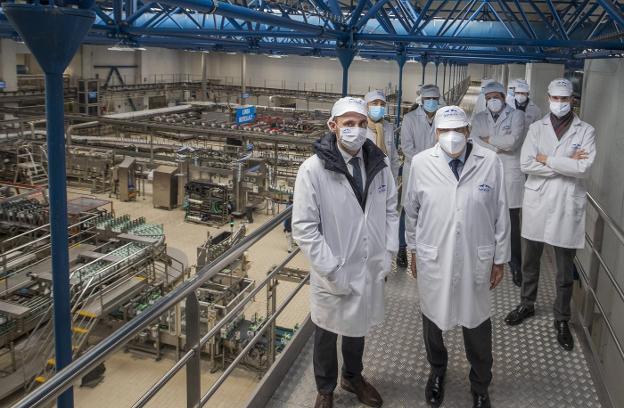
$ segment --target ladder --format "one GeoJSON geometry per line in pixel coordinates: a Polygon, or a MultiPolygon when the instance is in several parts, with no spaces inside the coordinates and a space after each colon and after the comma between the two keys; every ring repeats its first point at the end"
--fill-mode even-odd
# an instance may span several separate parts
{"type": "Polygon", "coordinates": [[[14,179],[14,183],[20,182],[26,182],[31,185],[47,185],[48,181],[48,175],[46,169],[40,161],[35,160],[35,156],[33,154],[31,145],[25,144],[17,147],[16,155],[17,159],[16,168],[14,179]]]}

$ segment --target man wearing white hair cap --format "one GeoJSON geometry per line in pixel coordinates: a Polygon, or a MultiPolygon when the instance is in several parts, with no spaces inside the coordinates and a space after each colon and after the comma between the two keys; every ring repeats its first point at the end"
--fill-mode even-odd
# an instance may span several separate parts
{"type": "Polygon", "coordinates": [[[333,106],[328,124],[330,132],[314,144],[315,154],[300,165],[295,184],[292,219],[292,235],[311,265],[310,278],[311,318],[315,326],[313,363],[318,393],[315,408],[332,408],[333,394],[338,378],[337,337],[342,336],[343,366],[341,380],[342,388],[357,395],[360,402],[371,407],[380,407],[383,402],[378,392],[362,375],[363,365],[364,339],[371,328],[384,321],[384,284],[398,246],[397,190],[387,157],[367,136],[367,105],[363,99],[347,97],[339,100],[333,106]]]}
{"type": "Polygon", "coordinates": [[[570,303],[573,291],[574,273],[574,259],[576,251],[585,247],[585,222],[586,188],[584,180],[588,175],[596,155],[594,128],[580,119],[572,110],[573,87],[569,80],[560,78],[552,81],[549,86],[550,113],[531,125],[521,151],[521,169],[528,177],[524,186],[522,233],[525,245],[525,251],[522,268],[521,304],[507,315],[505,321],[510,325],[517,325],[535,314],[534,304],[537,298],[541,256],[545,243],[554,247],[556,266],[556,297],[553,307],[555,332],[560,346],[566,351],[573,350],[574,342],[568,323],[571,317],[570,303]]]}
{"type": "Polygon", "coordinates": [[[487,79],[482,79],[481,84],[481,88],[480,93],[478,96],[472,111],[471,122],[473,118],[474,120],[475,115],[480,112],[486,109],[486,105],[484,92],[485,86],[494,81],[493,79],[485,78],[487,79]]]}
{"type": "Polygon", "coordinates": [[[525,112],[525,132],[527,132],[530,125],[543,117],[540,109],[529,96],[530,92],[529,84],[523,80],[518,80],[516,84],[514,95],[514,100],[511,106],[515,107],[515,109],[525,112]]]}
{"type": "Polygon", "coordinates": [[[406,216],[406,235],[409,250],[412,254],[411,269],[413,276],[417,278],[427,357],[431,370],[425,390],[427,404],[437,407],[442,404],[444,396],[444,381],[448,359],[442,332],[462,326],[466,355],[471,365],[470,380],[474,407],[490,407],[488,390],[492,377],[492,332],[490,291],[499,284],[503,276],[503,266],[510,258],[509,236],[510,230],[502,163],[495,153],[469,141],[469,124],[465,112],[457,106],[439,108],[435,116],[436,136],[439,143],[413,157],[404,205],[406,216]]]}
{"type": "Polygon", "coordinates": [[[400,167],[400,160],[394,136],[395,128],[392,123],[385,121],[384,117],[386,112],[386,98],[383,90],[373,90],[365,95],[365,101],[368,107],[368,138],[374,142],[389,158],[392,172],[396,182],[397,181],[400,167]]]}
{"type": "Polygon", "coordinates": [[[515,284],[520,287],[522,278],[521,267],[522,262],[521,247],[521,233],[520,222],[524,177],[520,169],[520,151],[525,135],[525,115],[523,111],[515,109],[504,102],[505,92],[504,86],[496,81],[485,86],[485,94],[487,109],[474,117],[472,122],[471,137],[476,143],[497,153],[503,164],[505,170],[504,174],[508,205],[510,209],[511,227],[511,255],[510,270],[515,284]]]}
{"type": "MultiPolygon", "coordinates": [[[[431,84],[421,86],[420,93],[421,104],[418,108],[406,114],[403,118],[400,136],[401,146],[405,159],[403,167],[402,177],[403,193],[405,192],[405,188],[409,183],[409,177],[412,158],[417,154],[431,147],[435,144],[434,117],[440,105],[440,99],[441,95],[438,86],[431,84]]],[[[407,246],[404,233],[405,225],[405,215],[402,211],[400,226],[400,239],[399,252],[397,256],[397,266],[403,268],[408,267],[407,256],[407,246]]]]}

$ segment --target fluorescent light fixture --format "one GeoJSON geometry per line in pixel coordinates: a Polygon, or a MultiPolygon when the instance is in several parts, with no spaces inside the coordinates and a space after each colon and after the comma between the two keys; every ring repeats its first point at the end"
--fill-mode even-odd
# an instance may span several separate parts
{"type": "Polygon", "coordinates": [[[228,52],[225,54],[230,55],[237,55],[237,53],[235,52],[228,52]]]}
{"type": "Polygon", "coordinates": [[[146,48],[135,46],[137,47],[132,47],[125,44],[120,43],[115,45],[108,48],[109,51],[129,52],[142,51],[146,51],[146,48]]]}
{"type": "Polygon", "coordinates": [[[267,56],[270,58],[279,59],[281,59],[285,57],[281,55],[272,54],[267,56]]]}

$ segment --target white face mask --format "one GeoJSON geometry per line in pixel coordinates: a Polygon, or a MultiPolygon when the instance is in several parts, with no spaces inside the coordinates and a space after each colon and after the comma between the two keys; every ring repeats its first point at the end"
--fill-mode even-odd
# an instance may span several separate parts
{"type": "Polygon", "coordinates": [[[441,147],[446,153],[450,155],[454,155],[462,152],[466,145],[466,138],[464,134],[456,131],[452,130],[440,134],[438,141],[441,147]]]}
{"type": "Polygon", "coordinates": [[[347,149],[351,151],[359,151],[360,149],[367,139],[367,129],[358,127],[345,127],[343,128],[339,128],[340,141],[343,146],[347,149]]]}
{"type": "Polygon", "coordinates": [[[520,104],[524,104],[528,99],[529,98],[525,95],[517,94],[515,96],[515,100],[520,104]]]}
{"type": "Polygon", "coordinates": [[[494,98],[487,101],[487,106],[490,111],[494,113],[498,112],[502,109],[503,105],[503,104],[501,100],[497,98],[494,98]]]}
{"type": "Polygon", "coordinates": [[[571,108],[571,106],[570,102],[560,102],[550,101],[550,109],[551,113],[560,118],[566,115],[570,112],[571,108]]]}

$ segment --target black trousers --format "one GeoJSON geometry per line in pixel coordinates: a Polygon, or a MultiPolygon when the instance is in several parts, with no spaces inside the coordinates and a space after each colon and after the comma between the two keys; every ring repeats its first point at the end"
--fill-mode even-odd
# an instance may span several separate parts
{"type": "MultiPolygon", "coordinates": [[[[328,394],[333,392],[337,385],[338,373],[337,340],[339,335],[316,326],[315,330],[313,362],[316,383],[318,392],[322,394],[328,394]]],[[[360,378],[363,368],[363,357],[365,337],[350,337],[342,336],[342,350],[343,362],[342,375],[349,379],[360,378]]]]}
{"type": "MultiPolygon", "coordinates": [[[[472,329],[462,327],[465,350],[467,359],[471,365],[469,376],[472,391],[478,394],[483,395],[487,394],[488,388],[492,379],[492,368],[493,364],[492,349],[492,329],[491,320],[488,319],[477,327],[472,329]]],[[[434,323],[423,314],[423,332],[428,361],[434,374],[442,377],[446,371],[448,360],[448,353],[444,343],[442,330],[434,323]]]]}
{"type": "MultiPolygon", "coordinates": [[[[555,319],[569,321],[571,317],[571,308],[570,304],[572,296],[574,279],[574,258],[576,253],[576,249],[572,249],[557,247],[553,247],[555,252],[556,272],[556,296],[553,308],[555,319]]],[[[525,239],[525,255],[522,269],[523,279],[521,291],[521,301],[524,306],[533,306],[537,298],[539,276],[540,274],[540,262],[544,247],[544,243],[525,239]]]]}
{"type": "Polygon", "coordinates": [[[521,208],[515,209],[509,209],[510,218],[511,226],[511,256],[510,265],[513,273],[513,269],[520,269],[522,265],[521,240],[521,218],[520,220],[521,208]]]}

